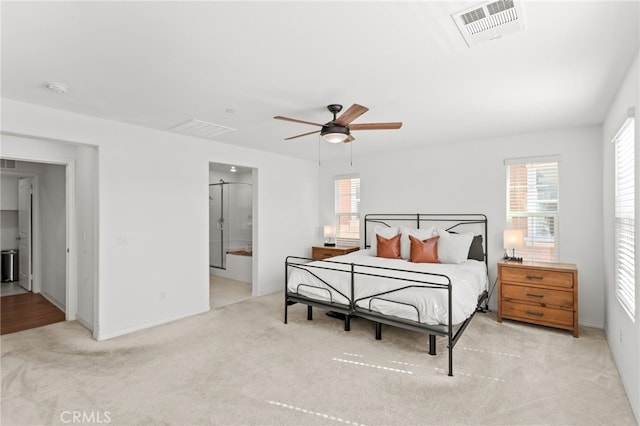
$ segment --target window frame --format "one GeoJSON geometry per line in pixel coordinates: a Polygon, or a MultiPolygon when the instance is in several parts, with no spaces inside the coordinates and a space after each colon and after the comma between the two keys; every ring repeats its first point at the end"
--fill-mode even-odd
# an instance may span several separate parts
{"type": "Polygon", "coordinates": [[[636,262],[635,250],[637,243],[637,230],[635,225],[637,214],[636,192],[637,168],[637,159],[635,145],[636,141],[635,110],[630,108],[627,116],[618,129],[611,141],[613,148],[613,190],[614,194],[613,215],[613,260],[615,295],[618,302],[629,317],[634,323],[636,316],[636,262]],[[632,158],[619,159],[619,149],[621,143],[626,143],[630,146],[621,147],[632,150],[632,158]],[[630,168],[630,174],[620,178],[619,169],[624,166],[630,168]],[[625,184],[631,183],[631,188],[621,188],[625,184]],[[621,191],[625,192],[626,197],[618,197],[621,191]],[[624,240],[619,239],[619,235],[628,235],[624,240]],[[625,211],[619,213],[619,208],[625,211]],[[624,253],[631,253],[630,257],[624,253]],[[621,251],[622,256],[618,256],[621,251]]]}
{"type": "MultiPolygon", "coordinates": [[[[360,203],[360,189],[361,182],[359,174],[350,174],[344,175],[334,176],[333,180],[334,184],[334,218],[336,226],[336,234],[335,238],[337,246],[360,246],[361,236],[360,203]],[[351,209],[348,211],[338,211],[338,200],[339,196],[338,189],[338,183],[341,181],[358,179],[356,194],[350,194],[351,200],[350,198],[351,209]],[[346,216],[352,218],[357,216],[357,237],[353,236],[353,231],[351,236],[344,235],[341,231],[341,218],[346,216]],[[353,204],[355,204],[355,209],[353,208],[353,204]]],[[[353,219],[348,220],[353,222],[353,219]]]]}
{"type": "MultiPolygon", "coordinates": [[[[522,229],[524,234],[525,246],[520,249],[516,249],[516,255],[530,261],[551,262],[558,262],[560,250],[560,214],[561,210],[560,205],[561,160],[559,155],[545,156],[508,159],[504,159],[506,177],[505,181],[506,185],[506,206],[505,213],[506,217],[507,229],[522,229]],[[523,211],[511,210],[512,187],[511,182],[512,166],[519,166],[552,164],[555,163],[555,170],[556,176],[555,187],[556,199],[551,201],[556,205],[555,211],[533,210],[528,209],[523,211]],[[543,247],[546,245],[540,243],[544,239],[528,237],[530,220],[536,218],[549,218],[553,218],[553,239],[551,246],[547,245],[550,249],[551,256],[545,256],[543,247]],[[527,218],[527,224],[523,225],[516,222],[523,222],[513,219],[527,218]]],[[[528,203],[532,201],[527,195],[526,201],[528,203]]],[[[529,191],[529,186],[527,186],[527,194],[529,191]]],[[[539,189],[534,184],[534,188],[539,189]]]]}

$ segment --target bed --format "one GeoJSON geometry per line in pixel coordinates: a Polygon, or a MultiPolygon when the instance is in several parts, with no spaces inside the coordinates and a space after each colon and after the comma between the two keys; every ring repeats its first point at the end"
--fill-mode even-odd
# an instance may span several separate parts
{"type": "Polygon", "coordinates": [[[288,306],[298,303],[307,304],[307,320],[313,320],[313,307],[326,309],[334,316],[343,318],[345,331],[349,331],[351,318],[363,318],[375,322],[375,339],[381,339],[383,324],[429,334],[429,354],[436,355],[436,336],[446,336],[449,356],[449,375],[453,376],[453,348],[476,313],[487,309],[488,300],[487,251],[487,217],[481,214],[368,214],[364,221],[364,248],[358,251],[321,261],[289,255],[285,262],[285,302],[284,323],[288,323],[288,306]]]}

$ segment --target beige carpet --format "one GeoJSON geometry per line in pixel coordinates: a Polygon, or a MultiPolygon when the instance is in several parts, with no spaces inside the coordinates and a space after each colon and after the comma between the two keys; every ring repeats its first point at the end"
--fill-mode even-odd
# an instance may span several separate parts
{"type": "Polygon", "coordinates": [[[2,336],[2,425],[70,424],[72,416],[89,423],[124,425],[423,425],[473,424],[635,425],[635,421],[601,330],[582,328],[578,340],[568,333],[510,322],[497,324],[493,314],[478,314],[454,351],[454,378],[446,375],[447,358],[443,340],[438,340],[438,356],[427,355],[427,336],[385,327],[382,341],[374,341],[373,324],[359,319],[352,321],[352,332],[343,332],[342,323],[315,310],[315,321],[306,321],[306,306],[291,306],[289,325],[283,325],[283,294],[276,294],[235,303],[198,316],[102,342],[93,341],[88,331],[73,321],[2,336]]]}
{"type": "Polygon", "coordinates": [[[252,289],[252,285],[249,283],[242,282],[214,275],[210,275],[210,306],[213,308],[217,308],[222,307],[245,300],[251,297],[252,289]]]}

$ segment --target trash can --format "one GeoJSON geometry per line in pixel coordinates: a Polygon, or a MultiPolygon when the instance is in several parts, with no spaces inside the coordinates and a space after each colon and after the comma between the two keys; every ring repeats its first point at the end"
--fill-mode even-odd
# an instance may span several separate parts
{"type": "Polygon", "coordinates": [[[1,282],[11,282],[19,280],[19,250],[1,250],[1,282]]]}

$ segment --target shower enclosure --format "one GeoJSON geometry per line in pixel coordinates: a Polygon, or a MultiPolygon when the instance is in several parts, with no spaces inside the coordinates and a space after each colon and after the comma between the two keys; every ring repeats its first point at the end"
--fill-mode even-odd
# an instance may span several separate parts
{"type": "Polygon", "coordinates": [[[227,254],[245,256],[252,256],[252,187],[251,183],[235,182],[226,182],[221,179],[219,183],[209,185],[210,219],[210,267],[220,269],[227,269],[227,254]]]}

